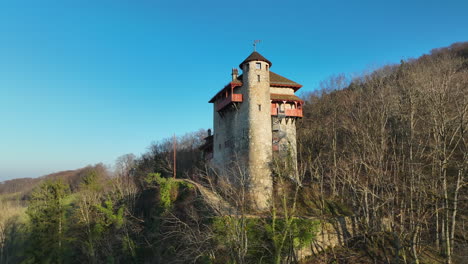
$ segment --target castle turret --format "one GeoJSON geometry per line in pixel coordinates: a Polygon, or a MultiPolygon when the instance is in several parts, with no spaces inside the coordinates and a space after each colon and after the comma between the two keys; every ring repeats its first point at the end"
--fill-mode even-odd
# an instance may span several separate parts
{"type": "Polygon", "coordinates": [[[243,71],[243,84],[246,96],[244,101],[247,106],[247,112],[246,119],[248,138],[248,145],[247,156],[248,162],[246,166],[249,178],[251,193],[255,202],[255,206],[260,210],[268,208],[272,193],[273,187],[271,174],[272,148],[272,140],[270,100],[270,89],[269,70],[272,63],[257,52],[253,52],[250,56],[245,59],[239,66],[243,71]]]}

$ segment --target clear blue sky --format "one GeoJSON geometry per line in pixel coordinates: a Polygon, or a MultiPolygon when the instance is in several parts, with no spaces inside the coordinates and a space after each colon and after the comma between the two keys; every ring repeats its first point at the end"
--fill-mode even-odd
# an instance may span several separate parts
{"type": "Polygon", "coordinates": [[[142,154],[151,142],[178,134],[211,127],[213,106],[206,102],[229,81],[231,68],[236,67],[252,50],[253,39],[262,39],[258,51],[273,62],[272,70],[304,85],[302,91],[312,91],[328,76],[339,73],[358,73],[368,68],[419,56],[433,49],[468,39],[468,1],[271,1],[238,1],[86,0],[0,0],[0,180],[18,177],[33,177],[61,170],[72,169],[99,162],[112,164],[118,156],[128,153],[142,154]]]}

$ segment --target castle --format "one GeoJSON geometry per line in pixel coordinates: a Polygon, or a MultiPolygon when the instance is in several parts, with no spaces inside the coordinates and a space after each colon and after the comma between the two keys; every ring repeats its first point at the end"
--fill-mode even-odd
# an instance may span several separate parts
{"type": "Polygon", "coordinates": [[[243,73],[239,75],[237,69],[232,69],[232,80],[214,96],[209,102],[214,104],[213,119],[214,134],[209,133],[206,143],[203,148],[206,157],[216,169],[225,170],[235,163],[244,169],[248,178],[248,186],[253,202],[253,206],[260,210],[267,209],[273,192],[272,163],[274,156],[293,161],[293,173],[297,174],[296,129],[296,120],[303,117],[302,108],[304,102],[293,93],[303,86],[271,71],[272,63],[254,50],[239,66],[243,73]]]}

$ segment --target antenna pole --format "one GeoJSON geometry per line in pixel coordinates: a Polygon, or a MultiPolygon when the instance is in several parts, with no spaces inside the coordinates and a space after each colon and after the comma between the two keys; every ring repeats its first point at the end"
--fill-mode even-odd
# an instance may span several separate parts
{"type": "Polygon", "coordinates": [[[173,177],[175,180],[176,176],[176,137],[174,132],[173,139],[173,177]]]}
{"type": "Polygon", "coordinates": [[[256,48],[257,44],[261,42],[261,40],[254,40],[253,44],[254,50],[255,52],[256,50],[256,48]]]}

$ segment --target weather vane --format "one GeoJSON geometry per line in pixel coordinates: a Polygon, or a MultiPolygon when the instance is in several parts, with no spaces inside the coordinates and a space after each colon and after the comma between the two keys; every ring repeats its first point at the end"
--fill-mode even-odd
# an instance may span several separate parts
{"type": "Polygon", "coordinates": [[[254,51],[256,51],[256,48],[257,44],[261,42],[261,40],[254,40],[253,47],[254,47],[254,51]]]}

